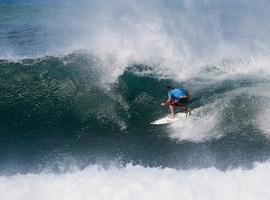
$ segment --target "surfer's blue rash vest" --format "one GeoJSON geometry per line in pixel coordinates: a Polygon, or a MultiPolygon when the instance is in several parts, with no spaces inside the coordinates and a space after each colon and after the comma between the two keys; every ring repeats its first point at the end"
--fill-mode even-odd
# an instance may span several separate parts
{"type": "Polygon", "coordinates": [[[183,89],[181,88],[177,88],[173,89],[168,92],[168,96],[172,98],[173,99],[178,99],[186,95],[183,89]]]}

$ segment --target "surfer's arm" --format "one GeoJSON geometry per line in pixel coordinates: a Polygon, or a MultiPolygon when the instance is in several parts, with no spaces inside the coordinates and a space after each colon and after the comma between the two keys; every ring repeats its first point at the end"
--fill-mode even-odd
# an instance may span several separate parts
{"type": "Polygon", "coordinates": [[[164,106],[170,104],[171,100],[171,97],[169,96],[165,102],[161,102],[161,104],[159,105],[164,106]]]}

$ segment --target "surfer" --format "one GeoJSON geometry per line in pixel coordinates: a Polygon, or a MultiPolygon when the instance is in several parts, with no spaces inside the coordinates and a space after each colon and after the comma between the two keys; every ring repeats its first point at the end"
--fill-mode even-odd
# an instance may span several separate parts
{"type": "Polygon", "coordinates": [[[189,98],[189,94],[187,90],[183,90],[182,88],[174,88],[170,86],[166,86],[166,88],[168,91],[168,97],[166,101],[161,103],[160,105],[163,106],[168,105],[169,107],[170,113],[171,113],[170,117],[173,118],[174,118],[175,114],[174,110],[174,106],[178,106],[181,109],[190,114],[191,112],[191,110],[187,108],[186,104],[188,103],[189,98]]]}

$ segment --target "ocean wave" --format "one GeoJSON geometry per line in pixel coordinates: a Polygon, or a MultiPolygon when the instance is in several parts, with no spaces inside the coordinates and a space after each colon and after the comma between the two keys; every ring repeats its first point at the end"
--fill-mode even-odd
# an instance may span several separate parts
{"type": "MultiPolygon", "coordinates": [[[[66,127],[70,128],[73,126],[80,129],[86,124],[111,124],[107,129],[111,129],[114,125],[124,130],[128,126],[137,121],[147,123],[160,115],[164,110],[157,109],[160,100],[166,98],[166,91],[164,87],[167,83],[181,85],[169,77],[165,78],[161,76],[154,66],[149,66],[142,64],[136,64],[128,66],[123,74],[109,84],[103,80],[105,71],[100,60],[92,55],[77,52],[66,56],[56,57],[47,57],[36,59],[24,59],[16,61],[1,60],[1,108],[3,115],[1,122],[2,127],[16,128],[33,128],[66,127]]],[[[209,79],[210,76],[191,79],[180,83],[192,92],[190,108],[199,108],[205,110],[198,116],[194,115],[183,123],[175,123],[172,127],[179,132],[170,136],[176,137],[183,130],[187,130],[188,137],[195,139],[192,133],[194,128],[196,133],[205,130],[206,137],[210,137],[211,128],[215,136],[220,136],[220,130],[226,130],[221,127],[227,127],[227,133],[230,126],[239,127],[232,121],[233,125],[222,121],[227,117],[227,111],[232,117],[234,110],[244,114],[235,118],[252,122],[253,120],[245,119],[248,113],[257,113],[253,105],[260,105],[264,96],[256,91],[264,90],[268,82],[267,76],[257,74],[247,75],[243,74],[225,79],[209,79]],[[193,126],[196,120],[197,125],[193,126]]],[[[216,72],[216,68],[208,71],[208,75],[216,72]]]]}
{"type": "Polygon", "coordinates": [[[136,63],[125,67],[125,71],[116,79],[108,83],[106,74],[111,72],[105,69],[101,60],[93,55],[82,52],[75,52],[68,55],[56,57],[51,56],[35,59],[24,59],[16,61],[6,60],[1,60],[0,65],[0,109],[1,113],[0,120],[1,146],[2,152],[6,152],[1,160],[0,171],[10,173],[32,170],[49,167],[52,161],[59,162],[67,156],[72,158],[82,166],[93,163],[99,163],[100,159],[119,160],[125,163],[132,162],[146,166],[166,166],[185,169],[189,168],[214,166],[221,169],[240,166],[250,166],[253,162],[268,159],[269,144],[267,122],[267,90],[270,81],[265,74],[239,74],[225,79],[215,78],[217,68],[207,68],[207,76],[193,77],[186,81],[176,81],[169,76],[161,76],[154,66],[136,63]],[[165,84],[180,85],[189,90],[191,94],[190,109],[199,110],[185,120],[168,126],[152,126],[151,122],[167,114],[167,108],[160,107],[160,101],[167,97],[165,84]],[[32,165],[27,164],[26,158],[21,158],[21,151],[33,158],[32,165]],[[16,163],[19,158],[22,169],[10,167],[10,163],[16,163]]]}

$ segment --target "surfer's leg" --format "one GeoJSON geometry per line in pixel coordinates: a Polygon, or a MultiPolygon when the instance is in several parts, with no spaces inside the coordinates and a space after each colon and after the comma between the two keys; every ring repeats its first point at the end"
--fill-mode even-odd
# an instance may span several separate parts
{"type": "Polygon", "coordinates": [[[185,111],[186,111],[190,110],[183,104],[180,104],[180,102],[177,106],[181,109],[185,111]]]}
{"type": "Polygon", "coordinates": [[[174,106],[171,104],[169,104],[169,108],[171,115],[171,116],[173,119],[175,115],[174,112],[174,106]]]}
{"type": "Polygon", "coordinates": [[[179,100],[174,102],[173,105],[177,106],[178,107],[182,110],[187,111],[188,110],[186,106],[181,102],[182,100],[183,99],[179,99],[179,100]]]}
{"type": "Polygon", "coordinates": [[[188,107],[183,104],[182,104],[178,106],[180,107],[180,109],[184,110],[186,113],[186,117],[189,115],[191,115],[191,110],[187,108],[188,107]]]}
{"type": "Polygon", "coordinates": [[[188,98],[181,98],[183,99],[178,99],[180,100],[176,102],[178,103],[174,104],[177,106],[182,110],[189,113],[190,115],[191,111],[192,110],[188,109],[188,107],[184,104],[188,103],[188,98]]]}

